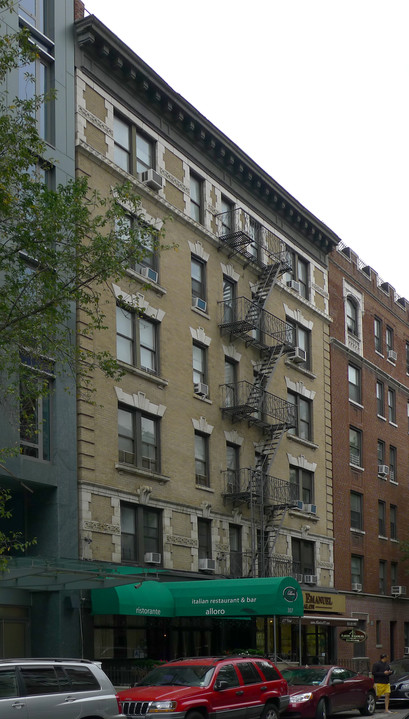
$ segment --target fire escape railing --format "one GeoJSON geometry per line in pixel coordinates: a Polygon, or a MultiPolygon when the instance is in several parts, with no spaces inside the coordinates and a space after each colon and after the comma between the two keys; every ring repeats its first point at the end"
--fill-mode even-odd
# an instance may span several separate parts
{"type": "Polygon", "coordinates": [[[274,511],[278,511],[289,506],[295,507],[299,498],[298,486],[292,484],[288,481],[269,475],[263,473],[255,467],[250,468],[227,469],[222,472],[223,480],[223,495],[227,500],[247,502],[252,501],[274,511]]]}
{"type": "Polygon", "coordinates": [[[263,389],[259,385],[243,380],[238,382],[221,385],[222,398],[221,407],[223,413],[231,415],[232,419],[237,420],[247,419],[251,422],[263,426],[281,427],[285,429],[296,426],[296,415],[297,409],[295,405],[263,389]]]}
{"type": "Polygon", "coordinates": [[[222,330],[243,338],[248,343],[264,348],[274,345],[284,346],[286,351],[293,350],[295,345],[294,330],[290,324],[270,313],[257,303],[243,296],[234,299],[218,302],[219,312],[219,325],[222,330]]]}

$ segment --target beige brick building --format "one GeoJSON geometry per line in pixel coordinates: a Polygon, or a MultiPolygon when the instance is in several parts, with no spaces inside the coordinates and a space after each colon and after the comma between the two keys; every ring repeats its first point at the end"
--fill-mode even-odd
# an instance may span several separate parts
{"type": "MultiPolygon", "coordinates": [[[[142,199],[145,223],[161,228],[165,222],[166,243],[176,248],[147,254],[145,261],[128,269],[126,280],[106,288],[108,330],[95,339],[99,347],[119,356],[125,375],[115,382],[96,375],[96,403],[78,403],[78,437],[80,542],[86,559],[161,570],[174,578],[294,576],[305,589],[330,593],[334,583],[329,342],[329,312],[327,256],[339,239],[161,79],[148,66],[92,15],[77,22],[77,167],[104,196],[117,184],[129,179],[142,199]]],[[[295,628],[288,622],[277,634],[282,654],[290,656],[295,650],[295,628]]],[[[115,646],[115,621],[99,630],[96,617],[96,646],[108,634],[115,646]]],[[[126,646],[147,629],[141,623],[126,630],[126,646]]],[[[305,639],[304,656],[315,655],[317,636],[305,639]]],[[[261,623],[257,633],[272,648],[261,623]]],[[[333,659],[331,644],[326,640],[326,660],[333,659]]],[[[167,655],[181,648],[174,640],[167,655]]]]}

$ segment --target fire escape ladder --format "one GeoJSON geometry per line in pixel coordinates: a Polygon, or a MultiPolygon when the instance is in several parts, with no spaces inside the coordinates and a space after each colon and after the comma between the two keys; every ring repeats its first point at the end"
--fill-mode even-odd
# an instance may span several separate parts
{"type": "Polygon", "coordinates": [[[266,265],[262,270],[260,274],[258,283],[253,292],[253,300],[262,306],[265,306],[266,302],[271,291],[275,284],[278,277],[281,273],[281,265],[279,261],[275,263],[266,265]]]}

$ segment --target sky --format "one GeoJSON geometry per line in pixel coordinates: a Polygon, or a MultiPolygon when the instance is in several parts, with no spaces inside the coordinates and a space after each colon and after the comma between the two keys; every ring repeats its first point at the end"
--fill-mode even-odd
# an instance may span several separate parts
{"type": "Polygon", "coordinates": [[[87,12],[94,14],[179,93],[330,229],[385,281],[409,301],[409,225],[406,217],[409,201],[409,0],[205,0],[154,0],[84,0],[87,12]]]}

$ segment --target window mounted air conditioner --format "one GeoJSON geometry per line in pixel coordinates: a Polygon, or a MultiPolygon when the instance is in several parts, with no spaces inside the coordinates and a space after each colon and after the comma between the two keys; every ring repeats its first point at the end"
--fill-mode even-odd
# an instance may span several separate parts
{"type": "Polygon", "coordinates": [[[362,584],[360,583],[352,583],[351,587],[352,589],[352,591],[359,592],[363,591],[362,590],[362,584]]]}
{"type": "Polygon", "coordinates": [[[378,474],[384,476],[389,474],[389,466],[385,465],[378,465],[378,474]]]}
{"type": "Polygon", "coordinates": [[[214,559],[208,558],[201,558],[203,559],[199,559],[199,570],[206,571],[215,571],[216,565],[216,563],[214,559]]]}
{"type": "Polygon", "coordinates": [[[396,362],[397,358],[397,352],[393,350],[388,350],[387,357],[390,360],[394,362],[396,362]]]}
{"type": "Polygon", "coordinates": [[[144,562],[147,563],[156,564],[160,564],[161,562],[161,554],[156,552],[153,552],[149,553],[145,553],[144,556],[144,562]]]}
{"type": "Polygon", "coordinates": [[[396,586],[392,586],[391,589],[391,594],[394,596],[405,596],[406,594],[406,586],[402,586],[398,585],[396,586]]]}
{"type": "Polygon", "coordinates": [[[298,363],[305,362],[307,357],[306,352],[303,348],[299,347],[295,347],[294,350],[293,354],[290,355],[290,358],[293,362],[298,363]]]}
{"type": "Polygon", "coordinates": [[[153,169],[149,169],[139,174],[139,180],[152,189],[158,191],[156,190],[162,189],[163,183],[163,179],[161,175],[153,169]]]}
{"type": "Polygon", "coordinates": [[[150,280],[156,283],[157,283],[158,279],[158,272],[157,272],[153,269],[149,267],[145,267],[141,266],[139,269],[140,274],[150,280]]]}
{"type": "Polygon", "coordinates": [[[199,383],[194,383],[194,393],[199,395],[203,397],[207,397],[209,392],[209,390],[208,385],[201,382],[197,382],[199,383]]]}
{"type": "Polygon", "coordinates": [[[302,583],[304,580],[304,576],[305,575],[296,573],[295,576],[296,581],[299,581],[297,582],[302,583]]]}
{"type": "Polygon", "coordinates": [[[317,508],[315,504],[304,504],[304,508],[303,506],[304,511],[312,514],[316,514],[317,512],[317,508]]]}
{"type": "Polygon", "coordinates": [[[304,582],[307,584],[317,584],[317,575],[304,575],[304,582]]]}
{"type": "Polygon", "coordinates": [[[287,280],[287,287],[291,288],[293,290],[298,293],[300,292],[300,283],[297,281],[293,280],[289,280],[288,282],[287,280]]]}
{"type": "Polygon", "coordinates": [[[304,510],[304,502],[300,500],[297,500],[296,503],[295,508],[301,511],[304,510]]]}
{"type": "Polygon", "coordinates": [[[207,302],[203,299],[198,297],[194,297],[193,300],[193,306],[198,309],[199,309],[204,312],[206,312],[207,308],[207,302]]]}
{"type": "Polygon", "coordinates": [[[404,647],[404,653],[405,655],[409,655],[409,647],[404,647]]]}

